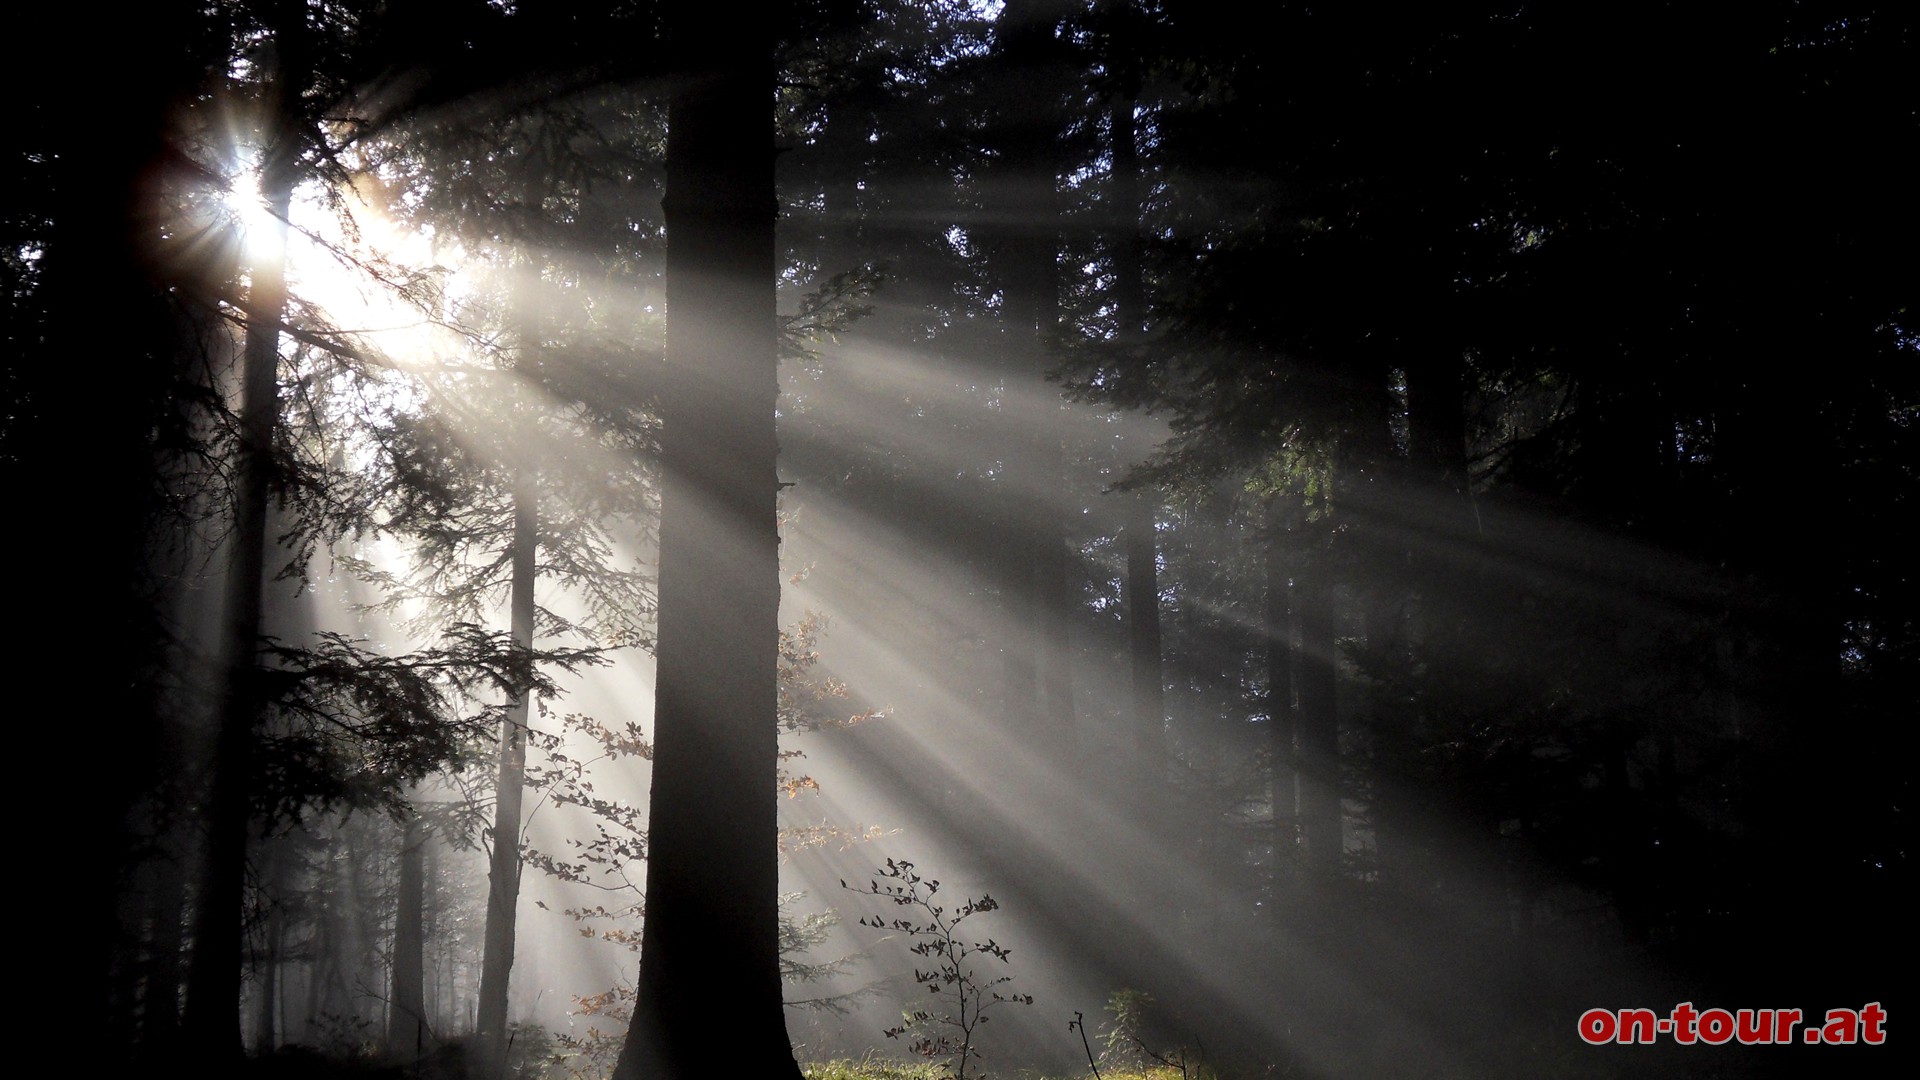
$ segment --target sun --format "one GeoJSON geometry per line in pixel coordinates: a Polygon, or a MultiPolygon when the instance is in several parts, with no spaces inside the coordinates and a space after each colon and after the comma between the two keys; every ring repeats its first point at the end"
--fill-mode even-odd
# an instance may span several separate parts
{"type": "Polygon", "coordinates": [[[283,258],[286,244],[287,220],[276,212],[262,186],[262,165],[258,151],[249,147],[236,147],[230,154],[226,188],[221,194],[221,207],[239,241],[242,266],[250,274],[259,272],[269,262],[283,258]]]}
{"type": "Polygon", "coordinates": [[[461,295],[460,254],[436,243],[431,229],[406,226],[389,215],[378,182],[364,176],[328,181],[307,177],[282,197],[284,211],[265,189],[260,152],[241,145],[230,151],[226,185],[219,199],[229,235],[236,241],[241,271],[250,278],[272,267],[283,272],[294,318],[313,323],[310,329],[335,340],[347,339],[397,360],[438,352],[446,347],[445,306],[461,295]],[[427,294],[439,299],[438,311],[422,300],[427,294]],[[434,288],[420,288],[426,278],[433,278],[434,288]]]}

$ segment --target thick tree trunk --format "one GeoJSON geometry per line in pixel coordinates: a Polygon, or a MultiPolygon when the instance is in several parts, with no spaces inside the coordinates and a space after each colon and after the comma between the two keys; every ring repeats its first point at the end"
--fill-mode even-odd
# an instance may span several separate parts
{"type": "MultiPolygon", "coordinates": [[[[54,686],[86,686],[89,714],[112,721],[112,737],[96,741],[89,754],[90,793],[71,807],[70,834],[89,838],[90,864],[124,876],[107,888],[72,889],[70,918],[85,928],[49,993],[88,1045],[93,1066],[106,1071],[125,1062],[132,1031],[127,985],[136,968],[138,906],[125,905],[123,889],[147,838],[130,826],[133,808],[178,759],[160,760],[151,671],[162,645],[151,601],[150,536],[156,497],[153,433],[169,407],[170,380],[182,367],[176,299],[151,273],[156,163],[164,159],[177,104],[204,73],[191,30],[197,6],[168,0],[115,11],[113,34],[100,34],[99,11],[74,5],[14,9],[6,24],[14,40],[90,40],[85,70],[56,48],[14,48],[4,79],[7,100],[18,104],[8,130],[12,160],[37,163],[8,177],[41,175],[39,191],[9,191],[9,224],[35,219],[30,231],[9,231],[9,242],[37,257],[38,287],[8,296],[6,373],[0,388],[0,483],[17,518],[0,543],[7,563],[60,583],[63,602],[36,607],[34,633],[22,635],[9,664],[54,686]],[[110,109],[74,110],[95,70],[140,91],[119,96],[110,109]],[[112,641],[105,653],[73,648],[79,641],[112,641]],[[103,1020],[118,1045],[100,1046],[103,1020]],[[74,464],[86,462],[84,482],[74,464]]],[[[28,724],[27,758],[69,752],[65,724],[28,724]]]]}
{"type": "Polygon", "coordinates": [[[670,107],[666,202],[668,359],[675,378],[665,401],[659,559],[655,729],[645,920],[634,1018],[614,1075],[622,1080],[683,1080],[712,1072],[712,1017],[726,1016],[728,1072],[754,1077],[800,1077],[786,1033],[778,961],[776,774],[776,664],[779,594],[775,412],[777,400],[771,38],[765,20],[743,20],[723,5],[680,2],[668,13],[674,53],[682,65],[670,107]]]}
{"type": "MultiPolygon", "coordinates": [[[[478,1012],[478,1076],[501,1076],[508,1047],[508,993],[515,948],[517,910],[522,864],[520,838],[531,692],[523,687],[516,693],[502,721],[497,758],[496,796],[478,1012]]],[[[537,536],[537,476],[530,463],[522,462],[516,476],[510,609],[512,645],[520,661],[530,665],[534,621],[537,536]]]]}

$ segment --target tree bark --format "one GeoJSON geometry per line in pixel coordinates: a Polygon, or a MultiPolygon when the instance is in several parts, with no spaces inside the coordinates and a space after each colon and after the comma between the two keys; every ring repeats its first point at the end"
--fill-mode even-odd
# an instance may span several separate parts
{"type": "Polygon", "coordinates": [[[1337,633],[1333,589],[1325,579],[1326,567],[1313,567],[1296,591],[1299,602],[1300,651],[1296,674],[1300,800],[1300,822],[1310,865],[1323,882],[1339,879],[1344,845],[1337,699],[1337,633]]]}
{"type": "Polygon", "coordinates": [[[425,847],[428,835],[416,814],[407,819],[400,849],[387,1040],[390,1054],[399,1062],[416,1063],[425,1047],[428,1029],[425,1018],[424,969],[425,847]]]}
{"type": "MultiPolygon", "coordinates": [[[[1144,487],[1127,494],[1125,527],[1126,598],[1131,666],[1131,745],[1142,793],[1155,803],[1165,780],[1165,714],[1156,522],[1157,500],[1153,491],[1144,487]]],[[[1126,348],[1143,349],[1146,319],[1143,236],[1140,223],[1140,171],[1135,113],[1139,85],[1138,60],[1117,47],[1108,62],[1121,85],[1109,107],[1112,167],[1114,299],[1117,343],[1126,348]]]]}
{"type": "Polygon", "coordinates": [[[1280,493],[1268,497],[1266,525],[1264,621],[1270,761],[1269,766],[1275,835],[1274,888],[1282,886],[1280,875],[1287,862],[1279,855],[1298,845],[1299,836],[1299,753],[1296,745],[1298,721],[1294,698],[1297,662],[1293,618],[1292,560],[1288,558],[1291,535],[1298,513],[1295,495],[1280,493]]]}
{"type": "Polygon", "coordinates": [[[275,144],[267,149],[261,185],[273,221],[269,236],[249,240],[255,254],[248,299],[248,326],[243,358],[240,444],[235,465],[235,505],[223,604],[225,613],[221,645],[223,688],[214,726],[208,795],[205,802],[206,847],[196,907],[184,1032],[190,1052],[202,1059],[239,1056],[242,1050],[239,1016],[242,961],[242,922],[246,851],[251,816],[249,792],[253,742],[262,712],[259,657],[272,447],[278,418],[277,373],[280,330],[286,310],[285,258],[288,216],[295,176],[295,142],[284,125],[275,144]]]}
{"type": "Polygon", "coordinates": [[[254,1049],[256,1054],[269,1054],[279,1046],[277,1035],[284,1026],[284,1003],[280,988],[288,925],[287,904],[294,891],[300,857],[292,835],[268,846],[265,858],[267,864],[263,871],[268,882],[261,905],[264,910],[263,951],[256,969],[260,987],[255,1002],[254,1049]]]}
{"type": "MultiPolygon", "coordinates": [[[[479,1076],[502,1076],[508,1044],[508,991],[515,950],[517,907],[522,867],[520,839],[531,691],[522,683],[502,720],[497,759],[496,797],[477,1022],[479,1076]]],[[[510,613],[512,644],[518,663],[530,665],[535,613],[534,593],[538,534],[537,475],[530,462],[520,462],[515,484],[510,613]]],[[[531,678],[531,668],[519,672],[522,679],[531,678]]]]}
{"type": "Polygon", "coordinates": [[[673,51],[681,65],[670,105],[666,202],[669,387],[663,405],[655,729],[645,918],[636,1011],[614,1074],[620,1080],[681,1080],[711,1073],[711,1019],[724,1015],[731,1074],[799,1078],[786,1032],[778,960],[778,856],[774,781],[777,762],[776,684],[779,591],[775,414],[777,400],[771,32],[765,20],[742,19],[723,5],[681,2],[668,11],[673,51]]]}
{"type": "MultiPolygon", "coordinates": [[[[9,171],[9,178],[39,174],[39,191],[8,190],[9,211],[35,218],[31,233],[9,232],[10,243],[39,247],[38,287],[8,297],[6,374],[0,388],[0,483],[17,515],[1,542],[7,562],[62,584],[63,603],[37,606],[35,631],[18,643],[11,666],[54,685],[86,686],[89,713],[112,720],[113,737],[96,741],[89,756],[90,794],[72,806],[71,834],[87,837],[96,859],[126,887],[147,840],[136,806],[162,774],[181,772],[176,758],[163,758],[152,670],[162,653],[149,546],[157,500],[154,431],[170,408],[173,378],[184,365],[175,295],[153,273],[156,162],[166,160],[178,103],[199,84],[204,61],[191,31],[196,5],[160,0],[115,12],[113,34],[100,34],[99,12],[76,5],[15,9],[5,23],[14,40],[89,41],[85,66],[60,49],[16,48],[4,75],[6,98],[19,104],[8,134],[14,161],[36,153],[37,169],[9,171]],[[75,110],[96,70],[139,92],[119,95],[112,108],[75,110]],[[113,641],[105,654],[75,649],[73,642],[113,641]],[[88,463],[84,483],[75,475],[75,462],[88,463]]],[[[137,970],[137,908],[124,904],[121,888],[74,889],[72,919],[86,928],[50,992],[101,1070],[127,1063],[132,1045],[127,984],[137,970]],[[113,1046],[99,1046],[103,1021],[113,1025],[113,1046]]],[[[29,758],[68,752],[66,724],[28,725],[29,758]]]]}
{"type": "Polygon", "coordinates": [[[1065,70],[1054,30],[1066,12],[1056,0],[1029,0],[1010,5],[1000,21],[1001,52],[1025,98],[1025,107],[1011,115],[1007,143],[1006,211],[1014,216],[1004,243],[1005,305],[1013,366],[1007,375],[1009,418],[1013,425],[1008,467],[1014,507],[1009,552],[1015,564],[1011,579],[1014,620],[1033,638],[1010,651],[1009,692],[1030,696],[1015,705],[1030,721],[1033,741],[1069,774],[1077,755],[1070,641],[1071,560],[1065,537],[1062,429],[1059,397],[1044,382],[1060,317],[1058,264],[1061,209],[1058,192],[1060,116],[1050,104],[1065,70]]]}
{"type": "Polygon", "coordinates": [[[180,981],[184,928],[182,914],[186,901],[185,869],[172,852],[164,851],[152,861],[150,892],[149,944],[151,955],[142,1002],[141,1037],[146,1055],[156,1060],[166,1060],[177,1038],[180,1021],[180,981]]]}

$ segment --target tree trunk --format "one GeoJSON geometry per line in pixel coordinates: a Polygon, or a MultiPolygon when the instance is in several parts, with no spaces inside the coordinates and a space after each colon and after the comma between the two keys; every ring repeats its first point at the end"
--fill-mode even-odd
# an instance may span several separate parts
{"type": "Polygon", "coordinates": [[[1061,212],[1058,191],[1060,116],[1047,102],[1065,70],[1054,30],[1066,10],[1054,0],[1028,0],[1010,5],[997,26],[1003,58],[1027,92],[1026,108],[1009,113],[1004,190],[1011,221],[1004,245],[1005,309],[1010,337],[1007,412],[1013,425],[1008,467],[1014,510],[1009,552],[1016,565],[1011,577],[1014,621],[1032,635],[1030,648],[1016,646],[1008,687],[1033,696],[1017,705],[1031,721],[1030,738],[1068,776],[1078,760],[1070,649],[1071,561],[1065,538],[1061,401],[1044,381],[1059,320],[1059,227],[1061,212]]]}
{"type": "Polygon", "coordinates": [[[142,1001],[141,1037],[146,1055],[156,1060],[165,1060],[174,1047],[180,1024],[180,981],[184,928],[182,915],[186,902],[185,869],[170,850],[163,849],[151,865],[149,933],[150,958],[142,1001]]]}
{"type": "Polygon", "coordinates": [[[291,836],[282,838],[267,849],[265,874],[268,882],[262,902],[265,919],[262,956],[256,966],[259,989],[255,1004],[254,1045],[256,1054],[270,1053],[278,1047],[277,1034],[284,1025],[284,1001],[280,992],[281,972],[288,926],[287,903],[294,891],[295,873],[300,856],[291,836]]]}
{"type": "Polygon", "coordinates": [[[1337,699],[1337,632],[1333,591],[1324,565],[1312,568],[1296,591],[1299,601],[1300,651],[1296,674],[1300,800],[1300,823],[1306,843],[1308,861],[1321,881],[1330,882],[1340,878],[1343,847],[1343,822],[1337,699]]]}
{"type": "Polygon", "coordinates": [[[424,987],[424,851],[428,835],[416,813],[407,819],[400,852],[387,1038],[390,1055],[401,1063],[417,1063],[427,1039],[424,987]]]}
{"type": "Polygon", "coordinates": [[[1127,564],[1126,596],[1131,677],[1131,755],[1135,760],[1142,794],[1156,801],[1165,783],[1165,704],[1154,500],[1146,491],[1127,494],[1126,550],[1127,564]]]}
{"type": "Polygon", "coordinates": [[[432,944],[425,957],[424,1016],[430,1029],[448,1033],[452,1030],[448,1017],[450,1011],[445,1004],[448,994],[446,987],[451,980],[448,974],[450,943],[441,939],[439,921],[441,891],[439,858],[434,849],[429,847],[423,851],[422,869],[423,885],[422,942],[432,944]]]}
{"type": "Polygon", "coordinates": [[[776,664],[779,592],[775,412],[778,394],[775,342],[771,31],[764,20],[743,19],[724,5],[681,2],[668,13],[673,50],[681,65],[670,106],[666,201],[669,386],[663,414],[655,727],[646,900],[640,975],[632,1025],[615,1070],[618,1080],[683,1080],[712,1072],[712,1018],[726,1017],[729,1072],[746,1076],[799,1078],[785,1027],[778,959],[776,664]]]}
{"type": "MultiPolygon", "coordinates": [[[[4,77],[7,100],[20,103],[8,137],[13,161],[33,160],[42,183],[35,193],[8,189],[9,223],[35,218],[31,230],[7,233],[22,258],[35,246],[38,285],[8,296],[6,372],[0,379],[0,482],[17,519],[0,542],[6,562],[62,584],[63,603],[37,605],[34,632],[22,635],[9,661],[14,672],[34,672],[49,685],[86,686],[90,714],[113,719],[113,734],[89,748],[89,797],[74,802],[67,828],[93,846],[92,861],[125,888],[147,840],[136,805],[178,760],[160,761],[152,669],[161,652],[149,540],[157,498],[153,434],[170,407],[173,381],[192,349],[180,349],[177,297],[152,275],[156,162],[166,161],[178,103],[201,82],[204,59],[192,34],[197,5],[160,0],[115,11],[112,34],[100,34],[99,11],[74,5],[13,9],[16,40],[90,40],[84,69],[55,49],[14,49],[4,77]],[[97,70],[138,89],[77,123],[69,106],[97,70]],[[105,653],[74,649],[73,642],[113,641],[105,653]],[[88,473],[81,483],[73,463],[85,461],[88,473]]],[[[49,993],[89,1045],[91,1063],[104,1071],[125,1063],[132,1030],[128,985],[137,969],[137,908],[124,904],[120,887],[72,889],[70,918],[85,928],[49,993]],[[103,1020],[112,1025],[113,1046],[99,1046],[103,1020]]],[[[68,752],[64,724],[28,725],[27,757],[68,752]]]]}
{"type": "MultiPolygon", "coordinates": [[[[1404,546],[1408,588],[1401,593],[1412,615],[1387,629],[1369,612],[1369,649],[1379,651],[1391,636],[1429,672],[1471,672],[1481,665],[1480,654],[1469,646],[1468,621],[1473,601],[1488,594],[1485,572],[1492,560],[1484,555],[1469,485],[1466,418],[1466,364],[1458,350],[1435,344],[1404,367],[1408,458],[1398,497],[1408,515],[1421,525],[1421,539],[1404,546]]],[[[1375,726],[1376,776],[1371,810],[1377,879],[1402,897],[1437,886],[1443,876],[1457,880],[1467,870],[1453,843],[1444,796],[1422,759],[1431,737],[1415,719],[1403,718],[1396,724],[1375,726]]],[[[1482,844],[1498,839],[1497,824],[1491,834],[1457,837],[1482,844]]]]}
{"type": "MultiPolygon", "coordinates": [[[[1126,598],[1131,666],[1131,748],[1143,794],[1158,795],[1165,782],[1164,694],[1156,522],[1157,499],[1149,488],[1128,493],[1125,519],[1126,598]]],[[[1125,348],[1143,349],[1146,319],[1143,237],[1140,224],[1140,174],[1135,113],[1139,82],[1135,58],[1118,49],[1108,62],[1121,85],[1109,107],[1112,171],[1114,266],[1113,298],[1117,328],[1116,341],[1125,348]]]]}
{"type": "Polygon", "coordinates": [[[1294,699],[1297,652],[1293,636],[1292,585],[1292,561],[1287,556],[1297,512],[1296,497],[1282,492],[1269,497],[1266,522],[1264,629],[1266,648],[1266,704],[1269,728],[1269,771],[1275,833],[1274,888],[1278,893],[1287,855],[1299,841],[1299,753],[1296,745],[1298,720],[1294,699]]]}
{"type": "MultiPolygon", "coordinates": [[[[517,910],[522,864],[520,837],[531,692],[522,683],[502,720],[497,760],[496,797],[477,1022],[478,1076],[501,1076],[508,1047],[508,992],[515,947],[517,910]]],[[[530,665],[534,621],[537,536],[537,475],[530,462],[521,462],[515,483],[510,614],[512,643],[518,662],[530,665]]],[[[531,669],[520,672],[521,679],[531,678],[531,669]]]]}
{"type": "Polygon", "coordinates": [[[235,503],[224,598],[224,621],[220,652],[224,670],[222,694],[215,719],[208,795],[205,804],[206,847],[196,908],[184,1030],[189,1052],[200,1060],[238,1056],[242,1050],[239,1014],[242,966],[242,924],[246,853],[250,819],[249,777],[252,769],[252,745],[261,715],[259,655],[272,446],[278,417],[277,370],[280,331],[287,303],[285,280],[286,224],[295,176],[295,141],[284,131],[267,151],[261,184],[273,221],[269,236],[251,238],[252,265],[242,379],[241,438],[235,465],[235,503]]]}

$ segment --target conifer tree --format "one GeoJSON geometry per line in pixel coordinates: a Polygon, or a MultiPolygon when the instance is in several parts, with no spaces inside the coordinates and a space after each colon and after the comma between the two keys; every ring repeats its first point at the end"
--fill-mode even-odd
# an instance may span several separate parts
{"type": "Polygon", "coordinates": [[[633,1022],[616,1069],[618,1080],[689,1080],[710,1068],[704,1019],[723,1006],[734,1020],[730,1068],[753,1075],[798,1077],[780,998],[776,812],[768,783],[777,769],[777,653],[779,585],[774,422],[778,391],[774,309],[773,52],[771,29],[762,21],[739,22],[723,7],[679,0],[668,7],[668,39],[676,64],[668,122],[666,203],[669,385],[663,395],[662,476],[654,757],[641,970],[633,1022]]]}

